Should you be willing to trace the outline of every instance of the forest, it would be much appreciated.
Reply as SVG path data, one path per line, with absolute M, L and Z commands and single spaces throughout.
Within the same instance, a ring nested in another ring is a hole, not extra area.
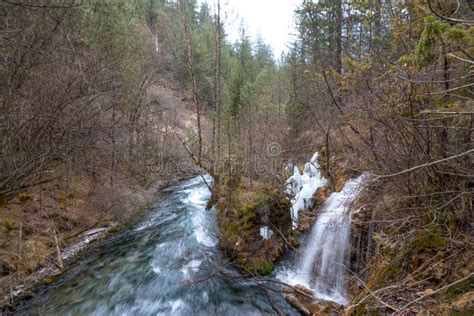
M 474 311 L 474 112 L 474 2 L 467 0 L 301 0 L 293 13 L 295 28 L 293 39 L 281 56 L 261 37 L 253 37 L 242 22 L 236 41 L 231 38 L 230 0 L 2 0 L 0 4 L 0 310 L 3 314 L 188 315 L 472 315 Z

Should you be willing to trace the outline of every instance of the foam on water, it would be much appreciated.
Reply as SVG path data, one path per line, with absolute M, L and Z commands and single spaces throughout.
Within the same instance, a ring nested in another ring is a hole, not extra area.
M 183 201 L 185 203 L 193 206 L 193 210 L 191 214 L 191 221 L 193 225 L 194 229 L 194 234 L 198 243 L 206 247 L 215 247 L 218 242 L 217 238 L 211 234 L 211 232 L 207 229 L 208 225 L 205 212 L 209 212 L 206 209 L 207 202 L 210 198 L 212 194 L 207 186 L 200 186 L 200 187 L 189 189 L 184 190 L 187 194 Z M 212 183 L 212 177 L 206 175 L 204 177 L 207 183 Z M 211 212 L 215 211 L 213 208 Z
M 60 315 L 232 315 L 254 315 L 271 314 L 273 310 L 266 297 L 259 288 L 238 280 L 230 282 L 219 277 L 208 278 L 222 261 L 221 254 L 217 248 L 217 229 L 214 209 L 206 210 L 207 199 L 212 195 L 200 176 L 166 190 L 167 195 L 155 206 L 150 215 L 133 229 L 124 231 L 105 241 L 102 247 L 86 256 L 66 274 L 61 281 L 38 295 L 22 310 L 17 314 Z M 281 295 L 270 293 L 274 300 L 279 303 L 285 314 L 294 315 L 295 311 L 286 303 Z M 227 273 L 238 273 L 229 267 L 223 267 Z M 206 175 L 206 182 L 212 185 L 212 178 Z

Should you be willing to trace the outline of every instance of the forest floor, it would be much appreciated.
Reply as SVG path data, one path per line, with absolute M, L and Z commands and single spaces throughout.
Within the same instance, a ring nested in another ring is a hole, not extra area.
M 64 177 L 68 170 L 56 168 L 50 172 L 58 176 L 56 180 L 31 188 L 8 202 L 0 205 L 0 306 L 7 306 L 32 293 L 38 286 L 51 283 L 54 277 L 66 270 L 68 265 L 93 246 L 95 241 L 129 226 L 144 216 L 155 202 L 160 199 L 162 189 L 195 175 L 197 171 L 190 163 L 184 164 L 176 163 L 168 168 L 160 168 L 151 174 L 144 170 L 147 181 L 143 183 L 125 172 L 116 174 L 112 186 L 109 176 L 105 174 L 93 175 L 74 172 Z M 148 103 L 157 108 L 156 133 L 169 133 L 172 150 L 183 161 L 190 160 L 185 150 L 178 150 L 183 146 L 172 137 L 174 132 L 184 136 L 195 126 L 196 117 L 192 101 L 188 94 L 181 89 L 163 86 L 152 86 L 148 92 Z M 205 130 L 209 124 L 204 120 Z M 177 170 L 173 167 L 185 165 Z

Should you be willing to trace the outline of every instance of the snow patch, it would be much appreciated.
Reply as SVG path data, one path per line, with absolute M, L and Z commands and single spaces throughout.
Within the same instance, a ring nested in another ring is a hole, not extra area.
M 273 231 L 267 226 L 262 226 L 264 227 L 260 227 L 260 236 L 265 240 L 269 239 L 273 235 Z

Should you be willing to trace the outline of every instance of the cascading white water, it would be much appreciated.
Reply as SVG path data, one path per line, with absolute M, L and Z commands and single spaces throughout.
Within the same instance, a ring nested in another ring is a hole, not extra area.
M 276 274 L 278 278 L 293 285 L 301 284 L 313 290 L 315 297 L 336 302 L 340 304 L 348 304 L 345 293 L 346 271 L 345 263 L 347 258 L 347 254 L 351 225 L 351 218 L 348 208 L 349 204 L 357 197 L 360 192 L 365 176 L 363 175 L 355 179 L 350 180 L 346 182 L 341 192 L 332 193 L 326 201 L 320 214 L 313 225 L 310 233 L 306 240 L 306 244 L 302 255 L 293 269 L 280 271 Z
M 322 212 L 315 222 L 311 230 L 303 255 L 298 264 L 298 271 L 301 279 L 314 290 L 316 297 L 334 301 L 343 304 L 347 303 L 345 296 L 346 269 L 345 264 L 351 225 L 350 213 L 348 211 L 348 206 L 358 195 L 362 186 L 364 175 L 355 179 L 347 181 L 342 190 L 331 194 L 325 203 Z

